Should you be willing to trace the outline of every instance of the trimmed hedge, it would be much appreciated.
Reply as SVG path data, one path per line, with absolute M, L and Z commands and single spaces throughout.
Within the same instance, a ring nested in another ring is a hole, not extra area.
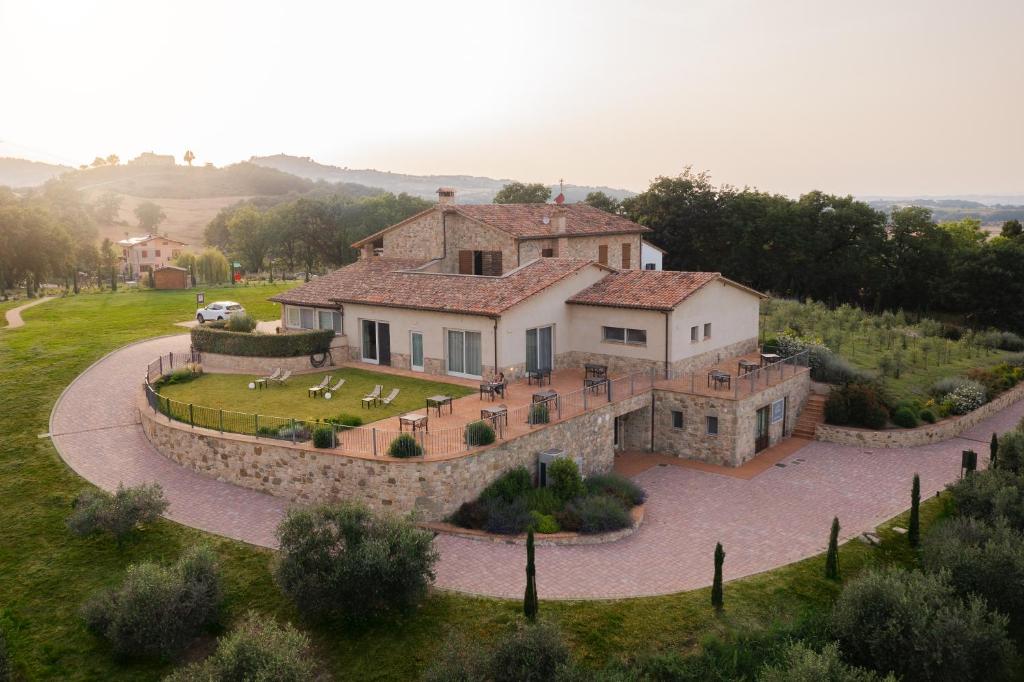
M 191 330 L 191 341 L 194 351 L 249 357 L 295 357 L 327 352 L 335 335 L 333 330 L 315 330 L 277 334 L 260 334 L 235 332 L 204 327 L 196 327 Z

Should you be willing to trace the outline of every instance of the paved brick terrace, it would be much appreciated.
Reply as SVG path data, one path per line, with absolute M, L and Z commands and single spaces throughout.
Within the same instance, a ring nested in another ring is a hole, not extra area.
M 542 599 L 607 598 L 662 594 L 708 586 L 711 582 L 713 545 L 720 540 L 726 549 L 725 576 L 728 580 L 767 570 L 823 551 L 832 517 L 839 516 L 847 539 L 908 508 L 912 474 L 921 473 L 923 496 L 932 495 L 959 474 L 959 452 L 969 447 L 984 454 L 992 432 L 1010 430 L 1024 414 L 1023 400 L 953 440 L 929 446 L 896 450 L 872 450 L 815 442 L 783 456 L 779 463 L 748 479 L 682 466 L 659 466 L 656 458 L 636 478 L 649 492 L 645 524 L 636 534 L 617 542 L 601 545 L 537 548 L 538 588 Z M 150 446 L 137 423 L 136 400 L 146 363 L 161 353 L 188 350 L 187 335 L 155 339 L 123 348 L 96 363 L 72 384 L 56 405 L 50 422 L 54 441 L 64 460 L 79 474 L 103 488 L 153 481 L 161 482 L 172 504 L 166 516 L 177 522 L 261 546 L 274 546 L 274 529 L 288 505 L 284 500 L 206 478 L 171 463 Z M 439 535 L 436 542 L 441 554 L 436 584 L 440 588 L 500 597 L 519 598 L 523 592 L 525 555 L 521 547 Z

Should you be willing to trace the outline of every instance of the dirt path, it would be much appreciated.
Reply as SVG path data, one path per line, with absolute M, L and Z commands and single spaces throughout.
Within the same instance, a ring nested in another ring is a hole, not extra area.
M 7 324 L 7 328 L 12 329 L 22 327 L 24 322 L 21 316 L 21 312 L 34 306 L 53 300 L 54 297 L 44 297 L 6 311 L 5 316 Z

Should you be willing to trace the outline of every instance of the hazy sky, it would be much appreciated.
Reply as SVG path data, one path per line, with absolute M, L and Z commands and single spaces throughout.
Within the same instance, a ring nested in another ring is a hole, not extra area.
M 0 0 L 0 154 L 79 164 L 113 152 L 125 159 L 147 149 L 179 156 L 190 147 L 201 162 L 228 163 L 256 154 L 291 153 L 338 165 L 418 173 L 461 173 L 643 189 L 654 176 L 676 174 L 686 165 L 709 170 L 716 181 L 793 194 L 814 188 L 854 194 L 1023 193 L 1024 189 L 1024 0 L 739 0 L 500 2 L 231 2 L 132 2 Z

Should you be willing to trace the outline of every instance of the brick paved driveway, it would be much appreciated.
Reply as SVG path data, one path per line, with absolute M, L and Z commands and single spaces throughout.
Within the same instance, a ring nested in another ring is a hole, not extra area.
M 898 450 L 872 450 L 814 442 L 750 481 L 676 467 L 654 467 L 636 477 L 650 494 L 644 526 L 630 538 L 603 545 L 537 548 L 538 588 L 543 599 L 610 598 L 670 593 L 710 585 L 713 545 L 720 540 L 726 549 L 725 578 L 732 579 L 778 567 L 824 550 L 832 517 L 839 516 L 845 538 L 852 537 L 907 509 L 912 475 L 921 473 L 923 496 L 932 495 L 959 474 L 959 452 L 967 447 L 986 454 L 990 434 L 1011 429 L 1024 413 L 1023 400 L 958 438 L 936 445 Z M 95 364 L 74 382 L 54 408 L 50 427 L 61 456 L 80 475 L 104 488 L 155 480 L 163 485 L 172 503 L 167 516 L 180 523 L 259 545 L 274 546 L 274 529 L 288 504 L 280 499 L 200 476 L 165 459 L 150 446 L 137 423 L 135 396 L 145 364 L 162 352 L 187 350 L 187 335 L 151 340 L 121 349 Z M 441 536 L 436 541 L 441 554 L 436 585 L 441 588 L 500 597 L 520 598 L 524 585 L 525 550 L 520 546 Z

